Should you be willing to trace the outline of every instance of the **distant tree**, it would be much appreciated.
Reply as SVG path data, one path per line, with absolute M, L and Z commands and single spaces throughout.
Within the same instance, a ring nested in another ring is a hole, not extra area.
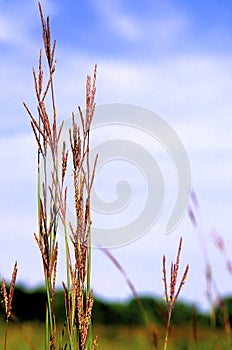
M 163 300 L 148 296 L 141 296 L 139 301 L 133 298 L 127 302 L 119 303 L 106 302 L 95 297 L 93 309 L 93 316 L 92 320 L 94 324 L 128 325 L 132 326 L 141 325 L 145 325 L 145 321 L 143 312 L 145 312 L 147 320 L 156 324 L 165 325 L 166 321 L 166 305 Z M 44 288 L 40 288 L 35 290 L 30 291 L 21 286 L 16 286 L 14 295 L 12 311 L 19 321 L 39 320 L 45 322 L 45 312 L 46 298 Z M 177 302 L 175 308 L 172 321 L 173 325 L 191 324 L 192 320 L 192 306 L 182 302 Z M 63 291 L 58 289 L 56 292 L 55 314 L 58 322 L 63 324 L 65 320 L 65 312 Z M 232 297 L 228 297 L 223 300 L 227 317 L 232 326 Z M 199 326 L 204 325 L 206 326 L 210 324 L 209 315 L 197 311 L 197 322 Z M 217 307 L 217 327 L 224 327 L 225 320 L 225 316 L 222 312 L 222 308 Z M 0 313 L 0 317 L 4 318 L 4 309 L 1 302 Z M 143 309 L 141 311 L 141 303 Z
M 46 299 L 45 294 L 43 290 L 36 290 L 32 292 L 30 292 L 26 291 L 23 287 L 16 287 L 15 289 L 13 302 L 12 309 L 14 314 L 20 322 L 21 321 L 27 321 L 36 319 L 37 320 L 45 322 L 45 313 Z

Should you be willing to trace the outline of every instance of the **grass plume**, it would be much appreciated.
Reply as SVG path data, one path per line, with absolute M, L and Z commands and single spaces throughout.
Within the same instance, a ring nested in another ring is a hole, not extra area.
M 9 319 L 11 318 L 12 312 L 12 305 L 14 292 L 16 279 L 17 275 L 18 268 L 17 267 L 17 262 L 15 262 L 11 279 L 9 290 L 9 292 L 7 291 L 7 287 L 5 279 L 2 279 L 2 287 L 3 299 L 5 311 L 6 324 L 5 328 L 4 345 L 4 350 L 8 349 L 7 348 L 7 343 L 8 329 Z
M 86 104 L 84 113 L 78 107 L 79 125 L 73 112 L 72 117 L 72 125 L 70 129 L 70 144 L 72 156 L 73 180 L 75 215 L 75 224 L 68 222 L 66 216 L 67 187 L 65 185 L 65 181 L 67 166 L 69 160 L 68 145 L 64 142 L 60 146 L 60 141 L 63 125 L 57 127 L 57 115 L 54 86 L 54 74 L 56 70 L 55 50 L 57 41 L 52 42 L 49 17 L 45 18 L 39 2 L 39 10 L 41 19 L 44 50 L 40 50 L 39 57 L 38 73 L 33 69 L 34 88 L 37 101 L 37 118 L 33 114 L 25 102 L 24 105 L 29 115 L 33 132 L 38 145 L 38 234 L 35 233 L 35 239 L 41 254 L 47 298 L 46 315 L 45 349 L 57 350 L 57 328 L 55 310 L 55 298 L 56 278 L 59 248 L 58 243 L 58 225 L 61 220 L 65 239 L 67 280 L 63 283 L 66 313 L 66 325 L 60 338 L 59 349 L 72 349 L 87 350 L 96 348 L 97 338 L 92 343 L 91 332 L 91 321 L 93 302 L 93 297 L 90 286 L 91 232 L 90 197 L 94 179 L 97 157 L 92 168 L 89 160 L 90 138 L 90 129 L 95 109 L 96 77 L 97 68 L 95 65 L 93 81 L 87 75 L 86 88 Z M 44 81 L 45 71 L 44 73 L 43 52 L 45 57 L 48 79 Z M 68 234 L 68 227 L 71 231 L 71 238 Z M 48 105 L 53 107 L 50 113 Z M 51 164 L 49 164 L 49 155 L 51 155 Z M 74 260 L 70 257 L 74 256 Z
M 143 319 L 146 325 L 149 329 L 151 333 L 153 345 L 154 345 L 154 348 L 158 348 L 158 337 L 157 328 L 155 324 L 149 320 L 148 316 L 141 300 L 134 285 L 123 267 L 120 263 L 110 251 L 111 250 L 101 247 L 101 251 L 109 258 L 121 274 L 125 280 L 133 296 L 137 303 L 139 309 L 143 317 Z
M 176 302 L 182 288 L 187 278 L 189 267 L 189 265 L 186 266 L 185 270 L 181 279 L 178 288 L 177 285 L 177 281 L 178 277 L 180 260 L 182 244 L 182 236 L 180 239 L 177 255 L 175 263 L 171 262 L 170 280 L 169 289 L 168 286 L 167 277 L 166 258 L 164 254 L 163 259 L 163 273 L 164 291 L 165 299 L 167 306 L 167 310 L 168 316 L 166 330 L 164 345 L 164 350 L 168 349 L 168 340 L 170 328 L 171 320 L 172 313 Z

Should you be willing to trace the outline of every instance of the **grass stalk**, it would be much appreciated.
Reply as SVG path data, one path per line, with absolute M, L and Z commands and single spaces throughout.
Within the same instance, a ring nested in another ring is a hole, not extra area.
M 176 260 L 176 262 L 171 264 L 170 282 L 169 289 L 168 288 L 167 278 L 166 259 L 165 254 L 163 257 L 163 273 L 164 291 L 165 299 L 167 306 L 167 316 L 168 314 L 164 344 L 164 350 L 167 350 L 168 346 L 169 335 L 171 322 L 172 313 L 176 302 L 180 292 L 187 278 L 189 267 L 189 265 L 187 265 L 180 281 L 178 289 L 176 291 L 177 284 L 177 280 L 179 271 L 179 267 L 182 245 L 182 236 L 180 239 Z
M 8 293 L 5 279 L 2 279 L 2 285 L 3 301 L 5 309 L 5 318 L 6 320 L 5 325 L 4 344 L 4 350 L 8 349 L 7 348 L 8 329 L 9 321 L 10 317 L 11 319 L 12 311 L 12 305 L 14 292 L 16 279 L 17 275 L 18 268 L 17 267 L 17 262 L 15 262 L 11 279 L 9 290 L 9 292 Z
M 154 348 L 158 348 L 158 341 L 157 328 L 154 323 L 154 322 L 151 323 L 141 300 L 134 285 L 123 267 L 115 257 L 110 251 L 111 250 L 101 247 L 101 251 L 109 258 L 116 267 L 121 274 L 125 280 L 131 292 L 135 299 L 139 309 L 143 317 L 144 322 L 147 327 L 151 332 L 153 345 L 154 345 Z
M 96 166 L 96 160 L 91 170 L 89 157 L 90 141 L 90 129 L 95 107 L 96 77 L 96 67 L 95 65 L 93 81 L 87 75 L 86 90 L 86 111 L 84 116 L 80 107 L 78 109 L 80 120 L 78 125 L 73 112 L 72 117 L 73 124 L 70 130 L 70 143 L 72 156 L 74 200 L 75 204 L 75 224 L 66 221 L 66 211 L 67 189 L 64 185 L 68 159 L 68 152 L 64 142 L 61 156 L 59 152 L 60 140 L 63 124 L 57 129 L 57 120 L 53 77 L 56 69 L 55 51 L 56 41 L 51 45 L 50 17 L 44 18 L 40 2 L 39 7 L 42 27 L 44 50 L 48 71 L 48 79 L 44 84 L 43 57 L 42 49 L 40 50 L 38 75 L 33 68 L 34 85 L 37 101 L 38 118 L 35 118 L 26 104 L 24 105 L 31 119 L 31 124 L 38 146 L 38 202 L 39 234 L 34 235 L 41 254 L 43 265 L 45 286 L 47 299 L 46 314 L 45 349 L 56 350 L 56 319 L 54 306 L 55 302 L 56 270 L 58 255 L 58 243 L 57 239 L 58 225 L 58 219 L 62 222 L 63 226 L 66 261 L 66 284 L 63 283 L 66 312 L 66 332 L 70 349 L 75 350 L 89 350 L 96 346 L 96 340 L 92 343 L 91 319 L 93 303 L 93 296 L 90 288 L 91 236 L 90 197 Z M 49 96 L 52 108 L 52 116 L 50 119 L 47 107 L 47 100 Z M 51 172 L 47 158 L 51 153 L 52 165 Z M 71 236 L 69 237 L 67 227 L 71 227 Z M 40 175 L 43 168 L 43 177 Z M 61 344 L 58 349 L 63 349 Z M 67 342 L 64 346 L 68 346 Z

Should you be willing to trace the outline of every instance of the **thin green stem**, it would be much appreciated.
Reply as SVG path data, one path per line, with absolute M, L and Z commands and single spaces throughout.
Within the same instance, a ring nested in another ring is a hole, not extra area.
M 65 245 L 66 262 L 66 271 L 67 287 L 68 291 L 70 291 L 71 282 L 70 269 L 70 262 L 69 245 L 69 240 L 68 236 L 66 223 L 64 222 L 63 228 L 64 228 Z
M 168 315 L 168 319 L 166 329 L 165 337 L 164 346 L 164 350 L 167 350 L 168 346 L 168 341 L 170 328 L 170 324 L 171 320 L 172 310 L 169 310 Z
M 48 315 L 48 323 L 50 330 L 50 334 L 53 338 L 54 334 L 53 319 L 52 307 L 51 302 L 50 283 L 50 282 L 47 278 L 46 280 L 46 287 L 47 299 L 47 303 L 48 309 L 47 307 Z
M 9 324 L 8 319 L 7 317 L 5 327 L 4 343 L 4 350 L 8 349 L 7 348 L 7 343 L 8 329 L 8 322 Z
M 45 335 L 45 350 L 49 349 L 49 325 L 48 310 L 48 306 L 46 306 L 46 320 Z
M 88 298 L 90 294 L 91 275 L 91 227 L 89 222 L 88 235 L 88 254 L 87 269 L 87 273 L 86 292 L 86 298 Z M 92 344 L 92 322 L 90 318 L 89 330 L 88 328 L 87 350 L 91 350 Z

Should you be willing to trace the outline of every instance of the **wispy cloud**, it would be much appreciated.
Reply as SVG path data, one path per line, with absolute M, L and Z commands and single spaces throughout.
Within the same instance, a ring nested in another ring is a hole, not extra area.
M 99 2 L 92 1 L 92 4 L 95 9 L 100 17 L 102 21 L 118 35 L 122 37 L 122 39 L 131 41 L 135 41 L 141 37 L 141 27 L 139 22 L 136 18 L 129 14 L 124 11 L 122 4 L 122 2 L 118 0 L 113 0 L 107 1 L 103 1 Z
M 32 44 L 33 42 L 31 34 L 37 23 L 35 22 L 36 8 L 35 3 L 27 1 L 23 2 L 16 2 L 12 2 L 6 3 L 1 4 L 0 19 L 0 43 L 5 45 L 7 47 L 14 45 L 22 47 L 25 45 Z M 24 16 L 19 15 L 24 13 Z
M 224 149 L 230 146 L 228 130 L 231 111 L 232 107 L 231 100 L 232 89 L 230 76 L 232 75 L 231 62 L 231 55 L 185 55 L 179 54 L 153 63 L 141 64 L 135 60 L 117 60 L 102 58 L 98 63 L 97 103 L 123 102 L 141 105 L 161 115 L 180 130 L 190 147 L 198 150 L 206 148 L 219 149 Z M 79 71 L 91 73 L 91 68 L 94 62 L 92 58 L 86 55 L 66 51 L 61 53 L 60 70 L 57 74 L 58 90 L 58 100 L 68 104 L 72 100 L 71 106 L 75 105 L 76 101 L 81 104 L 83 96 L 84 75 L 72 74 Z M 219 141 L 215 142 L 216 132 Z
M 182 13 L 168 11 L 162 14 L 158 13 L 157 8 L 152 6 L 149 13 L 142 17 L 139 12 L 133 11 L 134 3 L 130 9 L 126 4 L 119 0 L 103 1 L 99 2 L 92 2 L 93 7 L 94 7 L 104 24 L 108 26 L 111 30 L 123 40 L 130 41 L 141 45 L 148 44 L 152 46 L 157 50 L 163 47 L 173 46 L 182 37 L 182 33 L 184 33 L 188 27 L 188 18 Z

